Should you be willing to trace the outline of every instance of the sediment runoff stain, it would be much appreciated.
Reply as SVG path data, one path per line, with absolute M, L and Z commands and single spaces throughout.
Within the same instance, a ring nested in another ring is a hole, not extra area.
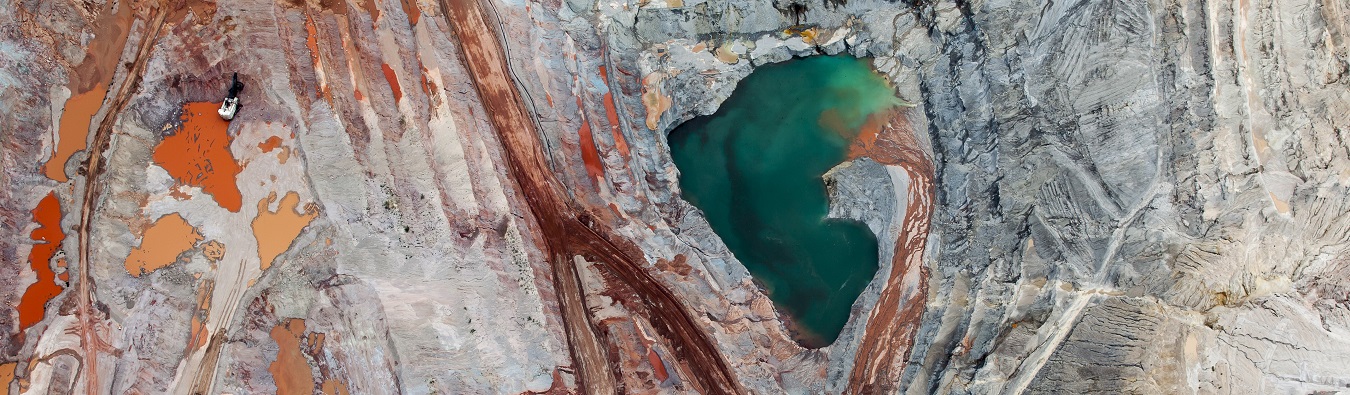
M 869 66 L 869 60 L 846 57 L 813 57 L 760 67 L 745 79 L 715 114 L 691 120 L 673 130 L 669 138 L 674 161 L 679 171 L 683 197 L 704 212 L 711 226 L 787 317 L 798 341 L 812 348 L 832 343 L 847 321 L 853 303 L 878 269 L 878 245 L 874 234 L 861 222 L 826 218 L 829 203 L 822 174 L 847 159 L 849 147 L 872 114 L 887 111 L 902 104 L 886 80 Z

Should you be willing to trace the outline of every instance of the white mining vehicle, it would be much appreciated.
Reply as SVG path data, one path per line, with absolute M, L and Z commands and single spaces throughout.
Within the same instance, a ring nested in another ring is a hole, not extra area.
M 222 119 L 229 121 L 233 119 L 239 108 L 239 104 L 238 93 L 242 90 L 244 85 L 237 79 L 237 73 L 234 73 L 232 80 L 233 80 L 226 99 L 222 103 L 218 113 Z

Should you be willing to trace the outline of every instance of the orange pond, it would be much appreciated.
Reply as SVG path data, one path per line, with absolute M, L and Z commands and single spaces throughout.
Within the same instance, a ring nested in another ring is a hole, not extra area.
M 59 127 L 59 138 L 54 148 L 51 159 L 43 165 L 43 172 L 48 178 L 60 182 L 68 181 L 64 171 L 66 161 L 76 152 L 86 148 L 89 133 L 92 119 L 99 110 L 104 100 L 107 90 L 106 85 L 100 83 L 94 86 L 91 90 L 71 96 L 67 101 L 61 116 Z
M 59 201 L 53 192 L 42 199 L 32 211 L 34 220 L 40 226 L 29 235 L 37 244 L 33 245 L 29 258 L 30 266 L 37 275 L 37 281 L 28 287 L 22 297 L 18 307 L 19 313 L 19 328 L 21 332 L 42 320 L 45 315 L 46 303 L 61 292 L 61 287 L 55 283 L 55 274 L 50 267 L 50 260 L 56 253 L 65 237 L 60 226 L 61 213 Z
M 278 344 L 278 353 L 275 360 L 270 364 L 268 369 L 272 376 L 277 389 L 277 394 L 312 394 L 315 388 L 313 375 L 310 366 L 301 349 L 301 339 L 305 331 L 305 321 L 301 319 L 289 319 L 285 325 L 278 325 L 270 331 L 271 338 Z
M 289 192 L 281 200 L 275 212 L 268 210 L 269 205 L 277 199 L 274 192 L 258 203 L 258 214 L 251 224 L 257 242 L 261 269 L 266 270 L 277 256 L 286 251 L 294 240 L 308 224 L 318 216 L 317 206 L 312 203 L 305 205 L 302 213 L 296 212 L 299 202 L 299 196 L 294 192 Z
M 229 148 L 232 139 L 228 132 L 229 122 L 223 120 L 216 114 L 219 103 L 201 102 L 190 102 L 183 106 L 182 124 L 172 135 L 165 137 L 155 149 L 153 155 L 154 162 L 165 169 L 177 182 L 185 185 L 201 187 L 203 191 L 213 196 L 220 206 L 232 212 L 239 212 L 243 200 L 235 182 L 241 167 L 232 155 Z
M 161 216 L 151 227 L 145 231 L 139 246 L 132 250 L 124 262 L 127 271 L 134 277 L 139 277 L 179 261 L 179 256 L 191 249 L 195 244 L 204 238 L 177 213 Z
M 6 363 L 0 364 L 0 395 L 9 395 L 9 386 L 15 376 L 14 372 L 18 362 L 10 362 Z

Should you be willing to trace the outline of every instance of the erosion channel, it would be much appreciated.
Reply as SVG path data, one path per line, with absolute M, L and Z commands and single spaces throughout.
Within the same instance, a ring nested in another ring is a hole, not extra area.
M 760 68 L 742 81 L 727 101 L 712 115 L 696 118 L 676 128 L 670 135 L 670 144 L 684 198 L 704 212 L 711 226 L 789 320 L 799 342 L 809 347 L 821 347 L 834 341 L 847 321 L 851 306 L 879 268 L 877 238 L 864 224 L 854 221 L 827 218 L 829 203 L 822 175 L 848 158 L 849 148 L 870 117 L 902 104 L 884 77 L 873 70 L 869 60 L 843 56 L 821 57 L 793 60 Z

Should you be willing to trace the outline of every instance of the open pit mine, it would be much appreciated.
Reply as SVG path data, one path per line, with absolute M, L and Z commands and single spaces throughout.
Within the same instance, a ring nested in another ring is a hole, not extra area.
M 21 394 L 1314 394 L 1350 393 L 1350 4 L 1343 0 L 0 0 L 0 395 Z

